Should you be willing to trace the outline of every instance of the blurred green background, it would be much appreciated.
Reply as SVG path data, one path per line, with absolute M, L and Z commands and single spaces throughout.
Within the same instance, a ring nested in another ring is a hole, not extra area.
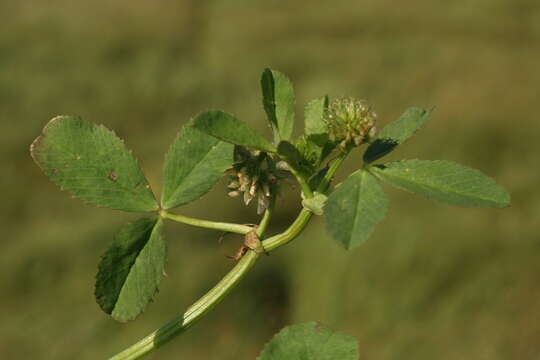
M 346 1 L 146 1 L 0 0 L 0 120 L 2 216 L 0 355 L 4 359 L 102 359 L 120 351 L 184 309 L 211 286 L 233 265 L 224 255 L 234 252 L 240 241 L 232 235 L 220 246 L 215 232 L 167 223 L 169 254 L 167 272 L 156 300 L 137 321 L 119 324 L 101 312 L 93 298 L 94 276 L 99 258 L 120 225 L 138 216 L 87 206 L 58 190 L 40 171 L 29 156 L 28 146 L 52 116 L 71 113 L 114 129 L 134 151 L 158 195 L 163 154 L 184 122 L 208 108 L 224 109 L 268 132 L 260 100 L 259 75 L 266 66 L 288 73 L 297 91 L 298 129 L 304 104 L 313 97 L 350 95 L 370 100 L 383 124 L 395 120 L 408 105 L 436 107 L 430 121 L 416 137 L 389 158 L 447 159 L 480 169 L 508 188 L 513 197 L 510 209 L 469 209 L 453 208 L 388 188 L 392 202 L 388 216 L 365 245 L 349 253 L 327 238 L 320 218 L 298 239 L 263 260 L 219 307 L 186 333 L 150 357 L 154 359 L 254 359 L 269 337 L 286 324 L 315 320 L 358 337 L 362 359 L 540 359 L 539 219 L 540 201 L 538 159 L 540 155 L 540 125 L 537 112 L 540 78 L 540 3 L 534 0 L 410 1 L 398 3 L 386 0 Z M 227 197 L 222 183 L 205 198 L 181 210 L 182 214 L 246 223 L 257 221 L 254 211 Z M 271 232 L 284 228 L 299 209 L 293 189 L 282 198 Z M 358 152 L 345 166 L 350 170 L 361 165 Z

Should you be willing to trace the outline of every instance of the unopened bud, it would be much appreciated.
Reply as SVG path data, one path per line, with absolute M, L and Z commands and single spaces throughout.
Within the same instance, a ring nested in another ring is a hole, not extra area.
M 262 185 L 262 188 L 264 196 L 269 197 L 271 196 L 270 189 L 269 185 L 265 183 L 265 184 Z
M 276 168 L 280 170 L 286 170 L 286 171 L 290 170 L 288 164 L 284 161 L 280 161 L 276 164 Z
M 252 201 L 253 197 L 247 190 L 246 192 L 245 190 L 243 199 L 245 204 L 246 205 L 250 205 L 248 204 Z
M 255 196 L 257 188 L 258 183 L 257 182 L 259 177 L 258 176 L 254 176 L 250 187 L 249 192 L 251 196 Z
M 263 194 L 259 194 L 257 204 L 257 213 L 261 215 L 268 206 L 268 198 Z
M 238 181 L 233 181 L 229 183 L 228 186 L 229 189 L 236 189 L 240 187 L 240 185 Z

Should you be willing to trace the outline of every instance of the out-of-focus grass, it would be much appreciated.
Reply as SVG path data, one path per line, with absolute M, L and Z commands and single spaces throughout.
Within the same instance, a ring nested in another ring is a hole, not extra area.
M 101 313 L 93 299 L 93 280 L 98 260 L 119 225 L 137 216 L 84 206 L 50 184 L 29 157 L 28 146 L 49 118 L 58 114 L 75 114 L 115 129 L 137 155 L 158 193 L 163 154 L 182 124 L 197 113 L 208 108 L 224 108 L 266 131 L 258 86 L 259 73 L 266 65 L 286 72 L 295 81 L 299 114 L 305 101 L 323 94 L 366 97 L 380 114 L 381 123 L 392 121 L 409 105 L 436 106 L 431 120 L 416 138 L 391 156 L 452 160 L 481 169 L 511 190 L 513 207 L 504 210 L 451 208 L 389 189 L 392 202 L 388 217 L 365 245 L 349 253 L 327 239 L 320 219 L 296 242 L 262 261 L 233 294 L 200 324 L 152 356 L 156 359 L 253 359 L 266 340 L 283 325 L 304 320 L 319 320 L 358 337 L 364 359 L 537 359 L 540 355 L 540 292 L 536 275 L 540 272 L 538 232 L 540 214 L 538 122 L 536 109 L 540 79 L 540 5 L 534 0 L 482 0 L 469 3 L 417 0 L 401 4 L 389 1 L 286 2 L 282 1 L 158 1 L 151 2 L 105 1 L 0 1 L 0 142 L 3 246 L 2 250 L 0 352 L 5 359 L 103 359 L 135 341 L 183 309 L 218 280 L 232 265 L 223 255 L 232 252 L 239 241 L 232 236 L 220 247 L 215 233 L 172 224 L 166 228 L 170 254 L 167 273 L 156 301 L 137 321 L 120 325 Z M 185 209 L 184 213 L 239 222 L 256 222 L 255 215 L 224 195 L 223 185 L 203 199 Z M 298 209 L 293 200 L 283 198 L 275 229 L 283 228 Z M 347 163 L 349 170 L 361 164 L 358 155 Z

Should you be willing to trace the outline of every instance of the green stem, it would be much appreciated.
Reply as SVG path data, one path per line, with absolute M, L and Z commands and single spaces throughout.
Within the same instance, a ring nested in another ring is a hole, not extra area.
M 324 177 L 321 181 L 316 191 L 322 193 L 326 192 L 330 183 L 332 180 L 335 174 L 344 161 L 348 155 L 350 151 L 351 150 L 349 150 L 339 154 L 330 166 L 328 171 Z
M 286 244 L 291 241 L 300 234 L 307 224 L 312 216 L 312 212 L 303 208 L 295 220 L 284 232 L 277 235 L 271 237 L 267 239 L 262 242 L 265 251 L 269 252 L 281 246 Z
M 182 315 L 178 316 L 127 349 L 109 359 L 111 360 L 127 360 L 138 359 L 164 344 L 187 329 L 219 303 L 240 281 L 256 262 L 260 254 L 249 249 L 233 268 L 220 280 L 218 284 L 196 302 Z M 303 209 L 293 223 L 283 233 L 270 237 L 262 242 L 264 249 L 268 252 L 286 244 L 299 235 L 308 223 L 312 215 L 310 211 Z M 325 191 L 338 168 L 342 163 L 347 154 L 343 153 L 333 162 L 324 178 L 319 186 L 318 190 Z M 260 238 L 267 227 L 273 212 L 275 200 L 273 197 L 257 229 L 257 233 Z M 174 215 L 162 211 L 160 216 L 170 218 Z
M 286 244 L 298 236 L 306 226 L 312 216 L 312 212 L 304 208 L 289 228 L 282 233 L 271 237 L 263 241 L 263 246 L 266 251 L 271 251 Z M 316 191 L 322 193 L 326 192 L 327 189 L 335 174 L 349 153 L 349 151 L 345 152 L 342 152 L 332 163 L 323 179 L 321 181 Z
M 203 220 L 175 214 L 171 214 L 164 210 L 160 210 L 160 217 L 165 218 L 172 220 L 182 223 L 198 227 L 209 229 L 217 230 L 227 232 L 240 234 L 244 235 L 253 230 L 253 227 L 245 225 L 239 224 L 220 222 L 216 222 L 207 220 Z
M 268 206 L 264 214 L 262 219 L 259 224 L 256 231 L 258 237 L 261 238 L 266 230 L 269 224 L 273 214 L 275 204 L 276 196 L 275 197 L 276 192 L 274 188 L 272 192 L 272 197 L 270 198 Z
M 241 258 L 231 271 L 220 280 L 218 284 L 196 302 L 182 315 L 178 316 L 144 338 L 124 351 L 110 358 L 110 360 L 126 360 L 137 359 L 156 349 L 187 329 L 219 303 L 235 286 L 255 263 L 260 255 L 255 252 L 250 250 Z

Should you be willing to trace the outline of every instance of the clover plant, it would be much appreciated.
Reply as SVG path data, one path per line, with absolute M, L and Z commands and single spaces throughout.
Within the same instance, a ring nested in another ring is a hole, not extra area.
M 431 111 L 417 107 L 406 109 L 400 118 L 377 131 L 377 115 L 367 102 L 350 97 L 330 99 L 327 95 L 313 100 L 305 106 L 303 134 L 294 139 L 295 118 L 295 97 L 291 81 L 282 72 L 266 69 L 261 78 L 263 105 L 273 135 L 272 139 L 267 138 L 233 115 L 219 110 L 203 112 L 183 126 L 165 156 L 161 197 L 157 199 L 137 161 L 121 139 L 108 129 L 73 116 L 58 116 L 51 120 L 31 146 L 32 157 L 48 177 L 61 188 L 87 203 L 119 210 L 143 213 L 139 219 L 121 227 L 99 263 L 94 295 L 101 309 L 118 321 L 132 320 L 142 313 L 156 295 L 166 265 L 167 245 L 162 233 L 165 222 L 171 220 L 194 226 L 243 235 L 244 241 L 234 258 L 237 264 L 211 289 L 182 314 L 111 359 L 136 359 L 154 350 L 191 326 L 221 301 L 263 255 L 271 252 L 297 238 L 313 216 L 323 216 L 330 237 L 348 250 L 366 241 L 386 213 L 389 202 L 380 182 L 451 205 L 501 207 L 509 205 L 509 196 L 505 189 L 479 171 L 446 161 L 408 160 L 381 162 L 384 156 L 409 139 L 427 121 Z M 193 218 L 178 213 L 175 209 L 199 199 L 211 189 L 222 176 L 228 178 L 227 195 L 238 198 L 247 205 L 254 201 L 261 218 L 257 226 Z M 273 213 L 280 208 L 278 196 L 285 180 L 297 182 L 301 191 L 302 209 L 286 230 L 277 234 L 266 234 Z M 265 349 L 260 360 L 299 358 L 287 344 L 308 328 L 299 327 L 294 331 L 283 331 Z M 357 357 L 355 345 L 336 339 L 323 359 L 352 359 Z M 331 185 L 335 174 L 352 150 L 364 146 L 363 156 L 354 155 L 357 168 L 339 184 Z M 316 348 L 320 345 L 320 332 L 317 336 L 305 335 L 305 343 Z

